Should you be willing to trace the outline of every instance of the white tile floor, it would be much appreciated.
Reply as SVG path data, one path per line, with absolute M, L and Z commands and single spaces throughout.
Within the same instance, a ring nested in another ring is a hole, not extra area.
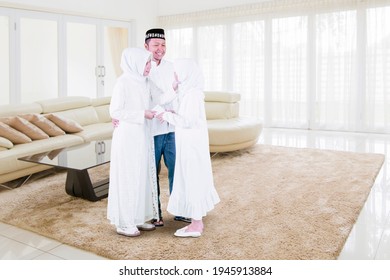
M 307 147 L 325 149 L 377 153 L 381 153 L 386 155 L 385 163 L 380 172 L 358 219 L 338 259 L 385 260 L 390 260 L 390 218 L 389 214 L 390 206 L 390 186 L 389 173 L 390 135 L 347 133 L 325 132 L 302 130 L 274 129 L 264 129 L 261 136 L 259 143 L 264 144 L 295 147 Z M 0 260 L 62 260 L 66 259 L 79 260 L 100 260 L 104 258 L 38 235 L 0 222 Z

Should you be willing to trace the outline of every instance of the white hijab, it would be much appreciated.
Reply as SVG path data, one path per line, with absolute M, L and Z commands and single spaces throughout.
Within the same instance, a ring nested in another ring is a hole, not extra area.
M 186 94 L 191 91 L 195 90 L 203 94 L 204 81 L 202 71 L 194 60 L 189 58 L 184 58 L 182 59 L 178 59 L 174 61 L 174 69 L 177 75 L 180 83 L 179 86 L 179 90 L 181 94 Z
M 151 53 L 145 49 L 139 48 L 126 48 L 122 53 L 120 66 L 123 72 L 123 75 L 129 75 L 133 78 L 141 81 L 145 81 L 147 77 L 143 75 L 146 63 L 151 59 Z

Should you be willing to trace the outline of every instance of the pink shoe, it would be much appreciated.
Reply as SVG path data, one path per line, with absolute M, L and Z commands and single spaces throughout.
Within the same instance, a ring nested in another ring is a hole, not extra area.
M 133 226 L 134 227 L 118 227 L 116 230 L 118 234 L 130 237 L 135 237 L 140 235 L 140 232 L 137 227 Z
M 174 233 L 175 236 L 180 237 L 195 237 L 193 238 L 199 237 L 201 236 L 201 232 L 195 231 L 186 231 L 188 227 L 187 225 L 186 227 L 179 229 Z

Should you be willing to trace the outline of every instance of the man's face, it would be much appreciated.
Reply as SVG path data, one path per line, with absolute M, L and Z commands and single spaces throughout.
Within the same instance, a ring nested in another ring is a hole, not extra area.
M 145 48 L 153 54 L 153 60 L 158 63 L 159 63 L 165 54 L 166 50 L 165 39 L 153 38 L 148 40 L 150 41 L 147 43 L 145 43 Z

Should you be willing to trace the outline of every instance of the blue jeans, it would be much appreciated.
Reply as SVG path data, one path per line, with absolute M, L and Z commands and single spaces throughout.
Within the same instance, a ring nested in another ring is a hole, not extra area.
M 173 182 L 174 177 L 175 159 L 175 132 L 169 132 L 171 133 L 160 135 L 154 136 L 155 155 L 157 174 L 157 182 L 159 217 L 161 221 L 162 215 L 160 199 L 159 172 L 161 168 L 161 158 L 163 155 L 165 165 L 168 169 L 169 191 L 172 192 Z

